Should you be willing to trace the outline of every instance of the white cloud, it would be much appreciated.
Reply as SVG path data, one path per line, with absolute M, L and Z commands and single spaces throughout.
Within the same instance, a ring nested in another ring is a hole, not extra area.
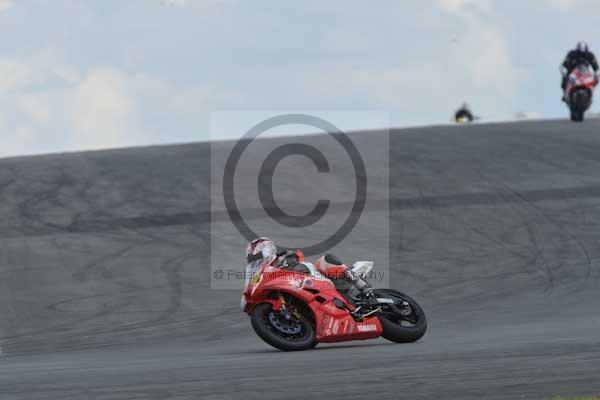
M 50 53 L 41 54 L 37 53 L 26 59 L 0 59 L 0 133 L 5 139 L 0 149 L 0 156 L 62 151 L 87 150 L 162 143 L 194 139 L 194 135 L 198 134 L 197 140 L 206 139 L 199 132 L 208 133 L 201 123 L 203 117 L 208 125 L 209 109 L 222 108 L 240 95 L 219 87 L 179 86 L 160 76 L 128 71 L 119 68 L 107 66 L 80 69 L 74 65 L 61 63 Z
M 236 94 L 219 88 L 201 87 L 180 87 L 156 75 L 123 71 L 113 68 L 97 68 L 88 72 L 76 88 L 76 95 L 72 97 L 72 117 L 74 122 L 72 140 L 70 146 L 80 149 L 110 148 L 176 141 L 175 137 L 184 134 L 191 136 L 201 128 L 200 117 L 203 113 L 208 117 L 208 110 L 235 98 Z
M 440 111 L 450 113 L 463 101 L 467 101 L 473 105 L 477 113 L 492 119 L 510 118 L 515 113 L 512 109 L 519 88 L 525 77 L 524 73 L 516 67 L 513 57 L 508 36 L 503 27 L 495 17 L 495 12 L 492 1 L 468 0 L 439 0 L 439 6 L 445 11 L 451 13 L 460 21 L 460 31 L 455 33 L 455 41 L 420 57 L 407 57 L 415 61 L 404 61 L 395 66 L 372 67 L 354 70 L 349 80 L 353 87 L 358 87 L 378 106 L 401 111 L 405 121 L 410 122 L 416 113 L 440 115 Z
M 14 3 L 13 0 L 0 0 L 0 12 L 2 12 L 12 7 Z
M 126 91 L 127 77 L 118 70 L 109 68 L 98 68 L 90 70 L 78 84 L 74 94 L 71 115 L 73 123 L 73 140 L 72 144 L 78 148 L 87 149 L 114 147 L 130 143 L 135 143 L 136 133 L 130 125 L 129 118 L 134 108 L 134 101 Z
M 189 0 L 161 0 L 161 5 L 175 7 L 184 7 L 188 5 L 189 4 Z
M 464 77 L 466 81 L 471 78 L 477 86 L 484 89 L 490 89 L 503 96 L 509 96 L 516 93 L 522 76 L 514 65 L 507 36 L 502 30 L 493 26 L 487 25 L 475 19 L 467 22 L 467 32 L 461 39 L 455 55 L 457 60 L 461 60 L 465 71 L 469 74 Z M 472 54 L 472 57 L 463 58 L 464 54 Z
M 562 11 L 566 11 L 571 9 L 578 5 L 579 4 L 576 4 L 581 2 L 578 0 L 547 0 L 550 5 L 559 9 Z
M 597 14 L 597 8 L 598 4 L 597 0 L 544 0 L 542 5 L 552 7 L 552 8 L 561 12 L 568 12 L 570 15 L 563 15 L 563 18 L 572 18 L 576 16 L 586 15 L 588 16 Z M 586 29 L 589 30 L 589 27 Z
M 440 0 L 441 5 L 448 10 L 456 13 L 463 23 L 464 29 L 462 33 L 457 36 L 454 45 L 447 48 L 449 64 L 448 69 L 454 78 L 463 84 L 457 90 L 463 90 L 466 97 L 480 98 L 477 103 L 486 102 L 492 107 L 486 111 L 497 116 L 501 114 L 508 115 L 514 99 L 522 82 L 526 79 L 526 74 L 517 68 L 511 49 L 507 30 L 494 9 L 494 2 L 490 0 Z M 491 105 L 495 102 L 496 106 Z
M 16 155 L 27 154 L 35 143 L 33 133 L 31 129 L 24 126 L 19 127 L 19 128 L 12 132 L 12 140 L 4 140 L 2 144 L 0 156 L 12 156 Z M 0 129 L 4 129 L 4 125 L 3 120 L 0 124 Z
M 444 83 L 443 78 L 433 65 L 422 64 L 424 65 L 412 65 L 376 70 L 359 70 L 354 72 L 351 77 L 353 84 L 363 88 L 374 101 L 383 107 L 396 108 L 407 110 L 414 106 L 414 102 L 420 103 L 429 101 L 424 94 L 434 94 Z
M 20 88 L 33 83 L 34 79 L 33 72 L 29 65 L 23 62 L 11 60 L 0 60 L 0 91 L 6 91 Z
M 176 8 L 187 8 L 199 12 L 203 16 L 216 16 L 221 14 L 225 7 L 232 5 L 237 0 L 161 0 L 160 3 L 162 6 Z
M 41 51 L 27 58 L 17 59 L 0 59 L 0 92 L 28 90 L 36 86 L 40 86 L 51 81 L 58 81 L 66 83 L 73 83 L 80 79 L 78 75 L 76 67 L 62 63 L 56 60 L 56 54 L 46 51 Z
M 444 10 L 448 12 L 458 14 L 462 14 L 466 12 L 478 12 L 491 13 L 493 9 L 493 0 L 437 0 L 438 4 Z
M 49 104 L 51 100 L 47 96 L 36 94 L 29 93 L 17 96 L 17 107 L 27 116 L 37 123 L 45 123 L 49 121 L 51 112 L 50 109 Z
M 594 40 L 593 12 L 579 5 L 594 4 L 591 0 L 541 0 L 525 4 L 523 12 L 515 12 L 514 4 L 497 0 L 436 0 L 423 6 L 417 3 L 378 5 L 337 0 L 325 3 L 317 0 L 265 8 L 260 13 L 248 14 L 249 6 L 230 7 L 236 0 L 152 0 L 153 8 L 142 2 L 126 2 L 117 13 L 113 7 L 79 5 L 80 9 L 43 1 L 46 12 L 32 13 L 31 30 L 16 20 L 30 3 L 0 0 L 0 12 L 14 3 L 13 10 L 3 13 L 3 37 L 25 38 L 20 45 L 0 56 L 0 128 L 4 137 L 13 138 L 18 131 L 22 142 L 35 138 L 27 152 L 56 151 L 205 139 L 209 111 L 216 109 L 362 109 L 382 108 L 391 110 L 399 125 L 408 120 L 423 123 L 443 121 L 463 101 L 468 101 L 482 117 L 512 117 L 518 109 L 539 109 L 551 117 L 560 106 L 557 84 L 547 84 L 557 77 L 556 63 L 577 40 Z M 565 32 L 551 28 L 560 16 L 572 20 L 574 15 L 588 19 Z M 69 15 L 74 24 L 63 24 L 59 30 L 48 31 L 47 27 L 61 15 Z M 525 81 L 524 69 L 531 71 L 531 85 Z M 3 144 L 0 150 L 5 155 L 9 147 Z M 311 24 L 297 24 L 298 18 Z M 563 14 L 556 9 L 569 9 Z

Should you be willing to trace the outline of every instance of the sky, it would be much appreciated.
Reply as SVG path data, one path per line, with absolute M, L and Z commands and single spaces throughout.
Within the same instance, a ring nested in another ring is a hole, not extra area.
M 565 118 L 568 112 L 561 102 L 559 66 L 566 52 L 582 39 L 600 52 L 600 4 L 597 0 L 456 0 L 402 1 L 307 0 L 301 1 L 195 0 L 0 0 L 0 157 L 18 155 L 211 140 L 227 137 L 227 132 L 210 133 L 210 117 L 212 111 L 388 111 L 391 127 L 449 123 L 452 112 L 465 100 L 484 121 L 510 120 L 520 111 L 548 118 Z M 356 120 L 356 128 L 369 128 L 369 122 Z

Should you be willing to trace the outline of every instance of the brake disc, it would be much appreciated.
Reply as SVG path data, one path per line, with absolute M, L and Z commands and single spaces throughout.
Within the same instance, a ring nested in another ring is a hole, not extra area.
M 301 326 L 299 322 L 293 319 L 287 320 L 283 320 L 273 312 L 272 311 L 269 315 L 269 320 L 273 327 L 282 332 L 289 335 L 294 335 L 300 333 L 301 329 Z
M 400 314 L 405 317 L 406 317 L 412 314 L 413 312 L 412 308 L 408 302 L 404 301 L 400 308 L 399 306 L 400 312 Z

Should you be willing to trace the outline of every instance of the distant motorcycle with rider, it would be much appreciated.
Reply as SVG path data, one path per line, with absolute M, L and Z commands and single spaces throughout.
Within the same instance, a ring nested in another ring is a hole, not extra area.
M 598 72 L 599 66 L 595 56 L 589 49 L 588 45 L 584 42 L 579 42 L 575 48 L 568 53 L 564 61 L 560 67 L 562 77 L 561 87 L 563 91 L 562 101 L 569 107 L 570 113 L 570 119 L 574 122 L 582 122 L 585 117 L 585 113 L 591 106 L 593 99 L 594 91 L 599 81 L 599 77 Z
M 583 122 L 585 118 L 585 114 L 590 108 L 593 102 L 594 92 L 596 87 L 600 81 L 599 65 L 597 61 L 596 57 L 585 42 L 578 42 L 575 48 L 569 52 L 560 66 L 560 70 L 562 77 L 561 83 L 562 95 L 562 101 L 569 107 L 571 121 L 576 122 Z M 479 118 L 474 116 L 468 104 L 464 103 L 454 114 L 453 119 L 456 124 L 468 124 L 473 122 Z

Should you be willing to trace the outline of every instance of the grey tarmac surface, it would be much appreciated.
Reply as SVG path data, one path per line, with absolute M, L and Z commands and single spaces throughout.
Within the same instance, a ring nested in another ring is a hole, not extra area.
M 370 398 L 543 399 L 558 395 L 600 395 L 600 121 L 591 120 L 579 125 L 564 121 L 552 121 L 393 130 L 390 135 L 390 191 L 378 201 L 390 204 L 390 286 L 408 293 L 422 303 L 431 324 L 426 337 L 414 344 L 397 345 L 381 340 L 318 346 L 313 352 L 283 353 L 269 347 L 252 332 L 247 316 L 239 312 L 239 291 L 210 289 L 209 173 L 211 147 L 203 143 L 5 159 L 0 164 L 0 399 L 193 399 Z M 352 243 L 342 256 L 346 260 L 361 259 L 386 250 L 370 239 L 380 229 L 375 222 L 362 243 Z M 310 176 L 294 180 L 293 168 L 283 168 L 279 182 L 294 182 L 291 193 L 314 191 Z M 239 265 L 245 243 L 232 241 L 229 249 L 219 249 L 223 265 Z M 214 234 L 226 237 L 232 233 L 219 229 L 227 213 L 213 213 Z M 380 131 L 351 134 L 353 141 L 366 143 Z M 332 201 L 344 202 L 344 188 L 330 187 Z M 288 197 L 300 209 L 313 202 L 301 195 Z M 372 148 L 362 155 L 373 160 L 384 149 Z M 228 143 L 216 143 L 211 150 L 225 155 Z M 369 210 L 362 218 L 377 220 L 377 211 Z M 304 138 L 319 147 L 323 137 Z M 260 223 L 260 213 L 249 210 L 250 218 Z

